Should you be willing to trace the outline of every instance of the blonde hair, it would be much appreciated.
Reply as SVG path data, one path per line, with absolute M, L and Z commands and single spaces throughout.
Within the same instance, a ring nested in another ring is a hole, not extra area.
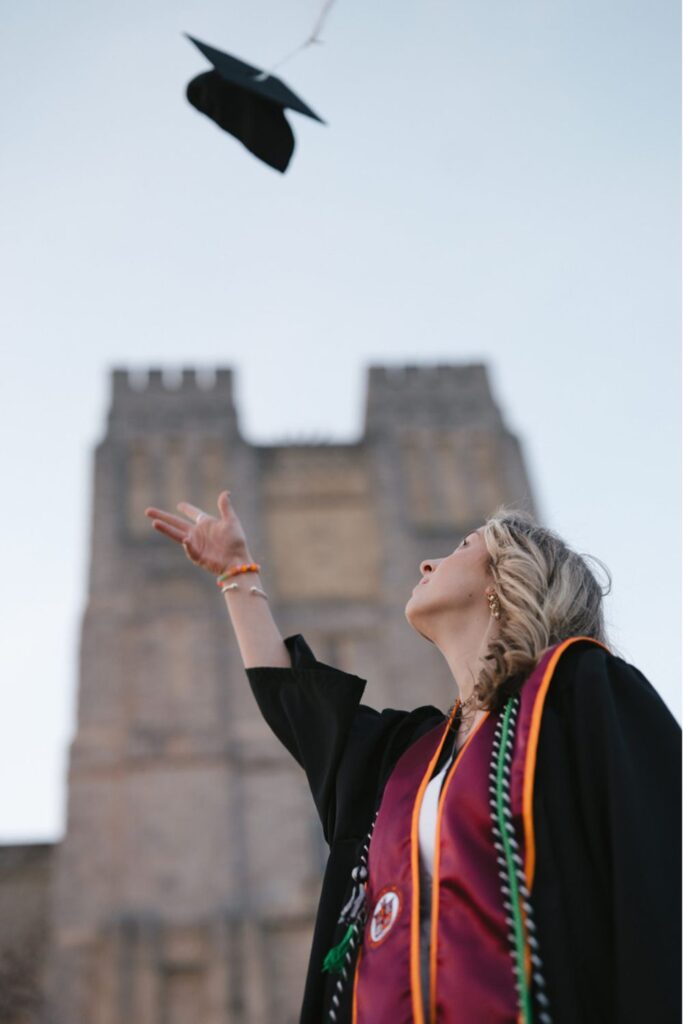
M 607 638 L 603 610 L 603 597 L 610 592 L 612 579 L 608 568 L 594 556 L 576 553 L 555 531 L 539 525 L 527 511 L 502 504 L 485 522 L 482 533 L 490 557 L 489 566 L 500 609 L 496 636 L 491 640 L 484 658 L 492 664 L 481 669 L 474 686 L 474 704 L 494 711 L 501 710 L 510 695 L 516 693 L 536 665 L 544 649 L 573 636 L 589 636 L 605 644 L 615 653 Z M 586 559 L 597 561 L 607 575 L 607 588 L 603 592 Z

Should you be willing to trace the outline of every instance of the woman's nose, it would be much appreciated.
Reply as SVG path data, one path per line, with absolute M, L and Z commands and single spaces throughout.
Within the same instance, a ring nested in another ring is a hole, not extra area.
M 436 560 L 425 560 L 420 563 L 420 570 L 423 575 L 426 575 L 432 572 L 436 564 Z

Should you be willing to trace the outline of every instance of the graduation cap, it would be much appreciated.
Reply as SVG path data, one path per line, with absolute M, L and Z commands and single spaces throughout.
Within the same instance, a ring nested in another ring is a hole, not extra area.
M 214 70 L 201 74 L 190 81 L 186 90 L 187 99 L 193 106 L 235 137 L 258 158 L 281 172 L 287 169 L 294 147 L 294 134 L 284 114 L 285 107 L 294 110 L 325 124 L 323 120 L 316 114 L 278 78 L 186 35 L 213 65 Z

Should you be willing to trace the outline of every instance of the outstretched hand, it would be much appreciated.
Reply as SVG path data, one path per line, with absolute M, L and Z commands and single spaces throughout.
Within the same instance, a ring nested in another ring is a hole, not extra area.
M 186 518 L 152 507 L 147 507 L 143 513 L 152 520 L 153 527 L 161 533 L 180 544 L 191 561 L 215 575 L 220 574 L 232 562 L 250 560 L 245 532 L 230 500 L 230 491 L 226 490 L 220 493 L 217 501 L 220 517 L 211 516 L 189 502 L 179 502 L 176 507 Z

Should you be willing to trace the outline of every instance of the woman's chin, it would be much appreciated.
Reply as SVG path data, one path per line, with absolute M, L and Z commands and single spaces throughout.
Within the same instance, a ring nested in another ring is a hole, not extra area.
M 413 589 L 406 603 L 406 608 L 412 604 L 414 604 L 419 601 L 419 595 L 423 585 L 418 582 Z
M 413 593 L 408 599 L 404 607 L 404 614 L 407 620 L 413 628 L 416 628 L 413 619 L 417 613 L 416 605 L 419 603 L 415 600 L 415 596 Z

